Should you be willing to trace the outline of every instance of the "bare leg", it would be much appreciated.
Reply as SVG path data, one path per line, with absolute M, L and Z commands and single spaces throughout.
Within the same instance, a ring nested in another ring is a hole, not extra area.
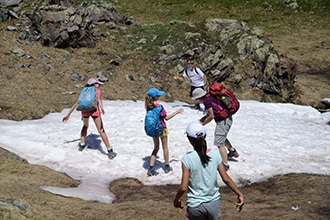
M 108 154 L 109 159 L 111 159 L 115 158 L 117 154 L 113 151 L 113 149 L 110 144 L 108 137 L 104 129 L 103 124 L 101 117 L 94 117 L 93 119 L 99 133 L 107 149 L 108 153 L 107 156 Z
M 81 134 L 80 141 L 81 143 L 85 143 L 87 134 L 87 132 L 89 124 L 89 118 L 85 118 L 81 119 L 83 120 L 83 126 L 81 130 Z
M 226 139 L 225 146 L 228 148 L 229 152 L 227 155 L 227 157 L 237 157 L 235 158 L 239 157 L 239 155 L 235 148 L 232 146 L 228 139 Z
M 101 137 L 103 142 L 104 142 L 105 145 L 108 150 L 111 148 L 110 145 L 110 143 L 108 137 L 105 132 L 104 128 L 103 127 L 103 123 L 101 117 L 96 117 L 92 119 L 94 120 L 94 122 Z
M 165 165 L 168 165 L 169 163 L 169 157 L 168 142 L 168 137 L 166 136 L 164 137 L 162 137 L 161 140 L 162 144 L 163 152 L 165 163 Z
M 153 138 L 154 146 L 154 148 L 151 155 L 150 162 L 150 166 L 154 166 L 156 160 L 156 156 L 157 156 L 159 150 L 159 146 L 160 142 L 158 136 L 157 138 Z
M 233 148 L 229 140 L 227 139 L 226 138 L 225 145 L 226 146 L 228 150 L 232 150 Z
M 226 147 L 224 146 L 218 146 L 219 152 L 220 150 L 220 156 L 221 154 L 223 164 L 228 164 L 227 153 Z

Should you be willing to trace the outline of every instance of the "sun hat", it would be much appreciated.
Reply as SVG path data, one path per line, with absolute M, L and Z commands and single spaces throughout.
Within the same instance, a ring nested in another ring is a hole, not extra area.
M 193 90 L 192 95 L 192 100 L 195 100 L 200 98 L 206 95 L 207 93 L 206 91 L 200 88 L 197 88 Z
M 101 85 L 104 83 L 100 82 L 97 78 L 90 78 L 87 83 L 88 85 L 92 85 L 96 83 Z
M 155 97 L 156 96 L 162 96 L 164 93 L 164 91 L 159 91 L 158 89 L 154 88 L 150 88 L 147 93 L 147 94 L 150 98 L 151 99 Z
M 205 127 L 198 122 L 193 122 L 191 123 L 187 126 L 186 131 L 187 136 L 194 138 L 197 138 L 201 133 L 203 137 L 204 135 L 205 137 L 206 133 Z

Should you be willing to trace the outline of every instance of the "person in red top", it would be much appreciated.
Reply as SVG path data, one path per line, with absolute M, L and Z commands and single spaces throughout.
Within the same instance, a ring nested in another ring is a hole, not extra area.
M 239 155 L 235 148 L 232 146 L 227 137 L 227 135 L 232 125 L 233 121 L 232 115 L 225 119 L 221 119 L 216 117 L 218 112 L 220 112 L 223 108 L 217 99 L 209 94 L 204 90 L 196 87 L 192 94 L 192 99 L 198 102 L 203 102 L 206 112 L 207 110 L 207 115 L 200 119 L 200 124 L 205 125 L 214 120 L 216 122 L 216 126 L 214 134 L 214 143 L 218 148 L 220 152 L 224 166 L 229 171 L 228 157 L 239 157 Z M 226 148 L 228 148 L 228 154 Z
M 92 118 L 99 133 L 107 149 L 109 158 L 112 159 L 117 155 L 113 150 L 113 149 L 110 144 L 108 137 L 104 129 L 102 120 L 101 115 L 105 113 L 101 97 L 101 94 L 100 85 L 104 84 L 97 79 L 97 78 L 90 78 L 87 83 L 86 86 L 95 86 L 96 90 L 97 109 L 87 112 L 81 112 L 82 116 L 83 126 L 81 132 L 81 134 L 79 146 L 79 151 L 82 151 L 86 146 L 86 137 L 89 124 L 89 117 L 93 117 Z M 63 117 L 62 122 L 66 122 L 68 121 L 71 114 L 76 108 L 78 104 L 77 100 L 70 109 L 66 116 Z

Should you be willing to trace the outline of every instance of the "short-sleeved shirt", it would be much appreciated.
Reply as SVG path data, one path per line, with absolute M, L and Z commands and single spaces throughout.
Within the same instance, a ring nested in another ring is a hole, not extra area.
M 220 195 L 218 183 L 218 173 L 217 169 L 222 160 L 220 156 L 219 150 L 213 149 L 206 154 L 212 158 L 205 167 L 203 165 L 197 152 L 195 151 L 190 152 L 184 156 L 181 160 L 185 167 L 189 170 L 190 174 L 189 178 L 187 196 L 187 207 L 198 207 L 201 203 L 213 201 L 220 199 Z
M 204 73 L 197 67 L 194 67 L 192 72 L 189 68 L 185 69 L 188 70 L 183 72 L 183 77 L 188 77 L 190 79 L 191 85 L 192 86 L 196 87 L 200 87 L 204 86 L 205 82 L 204 81 Z M 196 69 L 198 73 L 196 73 L 195 68 L 197 68 Z
M 213 119 L 217 122 L 221 120 L 222 119 L 217 118 L 216 115 L 224 108 L 221 105 L 219 100 L 218 100 L 214 97 L 208 94 L 204 97 L 203 102 L 204 105 L 206 110 L 210 108 L 212 108 L 214 113 L 215 118 Z
M 90 111 L 86 112 L 82 112 L 82 117 L 88 117 L 90 116 L 95 117 L 99 117 L 101 114 L 101 112 L 99 108 L 99 104 L 97 101 L 97 106 L 95 110 Z M 99 97 L 100 92 L 100 88 L 96 87 L 95 90 L 96 88 L 96 97 Z
M 162 105 L 162 109 L 160 113 L 160 126 L 163 128 L 167 128 L 167 127 L 165 120 L 166 115 L 167 117 L 167 112 L 163 106 Z M 157 108 L 157 106 L 161 106 L 161 104 L 157 103 L 156 106 Z

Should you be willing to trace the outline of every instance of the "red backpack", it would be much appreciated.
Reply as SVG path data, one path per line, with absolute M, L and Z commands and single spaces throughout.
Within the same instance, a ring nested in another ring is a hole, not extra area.
M 220 101 L 221 105 L 223 108 L 220 112 L 215 115 L 215 118 L 220 119 L 225 119 L 231 115 L 235 114 L 238 110 L 240 106 L 240 103 L 232 92 L 222 84 L 218 82 L 215 82 L 209 85 L 209 93 Z

